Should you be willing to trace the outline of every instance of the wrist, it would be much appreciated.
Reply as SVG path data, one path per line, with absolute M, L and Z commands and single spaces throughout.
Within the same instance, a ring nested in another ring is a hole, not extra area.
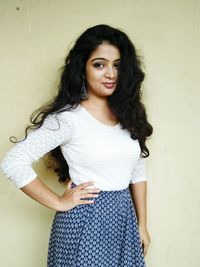
M 65 210 L 63 208 L 62 197 L 58 197 L 56 208 L 56 211 L 62 212 Z
M 147 227 L 146 223 L 138 223 L 138 227 L 141 229 L 147 229 Z

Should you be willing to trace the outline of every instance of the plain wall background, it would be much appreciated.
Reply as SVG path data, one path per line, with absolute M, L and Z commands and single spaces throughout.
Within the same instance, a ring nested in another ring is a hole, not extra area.
M 0 6 L 0 74 L 1 149 L 0 160 L 13 145 L 8 139 L 12 135 L 23 138 L 25 126 L 29 123 L 30 114 L 52 96 L 59 80 L 59 69 L 62 65 L 68 49 L 79 35 L 88 27 L 103 23 L 122 29 L 130 36 L 139 53 L 144 59 L 146 77 L 143 87 L 144 92 L 143 99 L 147 109 L 149 121 L 154 127 L 154 134 L 147 144 L 150 150 L 150 156 L 147 161 L 147 171 L 149 175 L 148 188 L 148 227 L 152 240 L 146 259 L 147 267 L 189 267 L 198 267 L 200 260 L 200 236 L 199 232 L 200 216 L 199 175 L 200 171 L 198 154 L 200 130 L 199 122 L 200 112 L 199 101 L 200 93 L 199 89 L 200 29 L 200 0 L 154 0 L 150 1 L 140 0 L 103 0 L 99 1 L 85 0 L 52 0 L 30 1 L 0 0 Z M 54 212 L 32 200 L 19 190 L 6 178 L 1 173 L 0 189 L 0 265 L 8 267 L 45 267 L 49 234 Z M 41 160 L 34 167 L 44 182 L 60 194 L 65 188 L 56 181 L 55 174 L 50 170 L 46 170 Z

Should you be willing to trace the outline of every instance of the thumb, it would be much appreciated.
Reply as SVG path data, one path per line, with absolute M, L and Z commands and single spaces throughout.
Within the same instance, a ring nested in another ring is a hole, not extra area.
M 71 188 L 72 180 L 70 178 L 70 180 L 67 184 L 67 185 L 66 189 L 70 189 Z

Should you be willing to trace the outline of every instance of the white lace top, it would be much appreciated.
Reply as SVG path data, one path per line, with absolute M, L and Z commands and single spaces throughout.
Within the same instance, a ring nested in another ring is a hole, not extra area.
M 130 133 L 126 130 L 122 130 L 119 123 L 114 126 L 110 126 L 103 123 L 98 120 L 82 106 L 78 105 L 75 109 L 57 114 L 48 115 L 41 127 L 28 134 L 27 139 L 17 144 L 10 150 L 6 154 L 1 164 L 1 169 L 4 174 L 13 181 L 18 188 L 25 186 L 38 176 L 31 164 L 35 162 L 48 152 L 58 146 L 60 146 L 63 154 L 68 163 L 70 176 L 73 182 L 77 185 L 84 182 L 92 180 L 95 182 L 91 189 L 94 185 L 102 190 L 118 190 L 125 189 L 131 183 L 137 183 L 143 181 L 147 181 L 147 177 L 145 169 L 145 159 L 140 157 L 140 148 L 138 140 L 134 140 L 130 137 Z

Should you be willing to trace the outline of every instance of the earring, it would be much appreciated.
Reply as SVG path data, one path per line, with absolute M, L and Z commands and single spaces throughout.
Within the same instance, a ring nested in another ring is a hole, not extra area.
M 84 77 L 83 79 L 83 83 L 81 89 L 81 93 L 80 94 L 81 98 L 85 99 L 86 97 L 87 99 L 88 93 L 87 95 L 87 90 L 85 84 Z

